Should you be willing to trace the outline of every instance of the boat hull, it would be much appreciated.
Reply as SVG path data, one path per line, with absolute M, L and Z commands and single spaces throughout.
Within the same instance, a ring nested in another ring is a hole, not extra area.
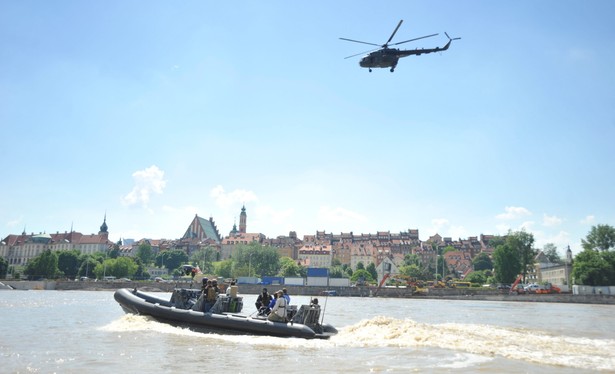
M 264 318 L 256 318 L 240 314 L 228 313 L 217 314 L 177 308 L 168 301 L 137 290 L 123 289 L 118 289 L 113 296 L 126 313 L 150 316 L 159 321 L 185 327 L 199 331 L 221 331 L 257 335 L 267 335 L 283 337 L 293 337 L 310 339 L 317 338 L 326 339 L 338 332 L 331 325 L 323 325 L 318 333 L 308 326 L 297 323 L 287 323 L 271 322 Z

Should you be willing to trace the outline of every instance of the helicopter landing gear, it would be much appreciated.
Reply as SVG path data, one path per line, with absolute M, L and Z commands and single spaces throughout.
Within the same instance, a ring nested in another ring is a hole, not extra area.
M 370 67 L 368 70 L 371 74 L 372 70 Z
M 394 68 L 392 67 L 390 70 L 391 74 L 392 73 L 394 72 Z

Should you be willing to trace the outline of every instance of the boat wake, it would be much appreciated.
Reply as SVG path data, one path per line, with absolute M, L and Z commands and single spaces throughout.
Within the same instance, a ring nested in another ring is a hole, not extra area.
M 341 329 L 340 333 L 329 341 L 339 346 L 362 347 L 397 347 L 401 348 L 428 347 L 455 350 L 485 356 L 501 356 L 509 359 L 520 360 L 542 364 L 596 370 L 615 370 L 615 339 L 597 339 L 556 336 L 540 331 L 471 324 L 448 323 L 442 324 L 425 324 L 406 319 L 402 320 L 386 317 L 375 317 Z
M 149 317 L 131 314 L 127 314 L 99 329 L 111 332 L 150 332 L 175 335 L 197 339 L 205 339 L 214 344 L 273 346 L 284 348 L 299 348 L 317 351 L 351 347 L 384 348 L 438 348 L 471 355 L 467 356 L 478 362 L 484 358 L 501 357 L 546 365 L 593 370 L 615 370 L 615 339 L 594 339 L 552 335 L 548 332 L 483 325 L 454 323 L 436 324 L 426 324 L 407 319 L 403 320 L 380 316 L 341 328 L 338 334 L 327 340 L 307 340 L 299 338 L 279 338 L 268 336 L 250 336 L 216 333 L 201 333 L 155 321 Z
M 106 325 L 99 328 L 100 331 L 104 331 L 117 333 L 130 332 L 149 332 L 201 339 L 213 340 L 217 343 L 239 343 L 243 345 L 264 346 L 276 346 L 289 348 L 296 347 L 317 349 L 321 347 L 324 340 L 317 339 L 309 340 L 298 338 L 247 335 L 242 333 L 234 333 L 230 332 L 224 333 L 217 331 L 209 333 L 193 331 L 187 328 L 175 326 L 165 323 L 159 322 L 152 318 L 147 316 L 132 314 L 126 314 Z

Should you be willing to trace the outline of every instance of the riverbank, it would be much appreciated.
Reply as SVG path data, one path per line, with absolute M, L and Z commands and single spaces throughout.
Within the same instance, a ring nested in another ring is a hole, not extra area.
M 575 295 L 567 293 L 559 294 L 530 294 L 518 295 L 501 293 L 494 289 L 474 288 L 442 289 L 433 288 L 423 295 L 412 294 L 411 289 L 403 288 L 382 288 L 378 290 L 374 287 L 339 287 L 287 286 L 291 295 L 297 295 L 317 297 L 322 297 L 324 291 L 335 291 L 336 296 L 356 297 L 432 299 L 522 302 L 574 303 L 587 304 L 600 304 L 615 305 L 615 295 Z M 190 287 L 190 282 L 173 283 L 145 281 L 141 282 L 98 282 L 90 281 L 86 282 L 68 281 L 5 281 L 4 284 L 16 290 L 88 290 L 92 291 L 105 290 L 113 290 L 121 288 L 132 288 L 136 287 L 147 292 L 171 292 L 176 287 Z M 271 292 L 284 286 L 278 285 L 267 285 L 242 284 L 238 286 L 241 294 L 259 294 L 264 286 Z M 196 283 L 192 287 L 200 287 Z

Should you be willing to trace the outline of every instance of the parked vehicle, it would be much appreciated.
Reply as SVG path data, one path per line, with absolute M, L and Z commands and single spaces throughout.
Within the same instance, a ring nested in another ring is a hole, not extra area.
M 524 289 L 526 293 L 535 293 L 542 287 L 539 285 L 534 283 L 532 284 L 527 285 Z
M 525 285 L 523 284 L 518 284 L 514 290 L 511 290 L 511 292 L 519 294 L 524 294 L 526 293 L 525 289 Z
M 560 288 L 549 283 L 543 287 L 542 287 L 536 291 L 536 293 L 541 294 L 560 293 L 561 293 L 561 289 Z

